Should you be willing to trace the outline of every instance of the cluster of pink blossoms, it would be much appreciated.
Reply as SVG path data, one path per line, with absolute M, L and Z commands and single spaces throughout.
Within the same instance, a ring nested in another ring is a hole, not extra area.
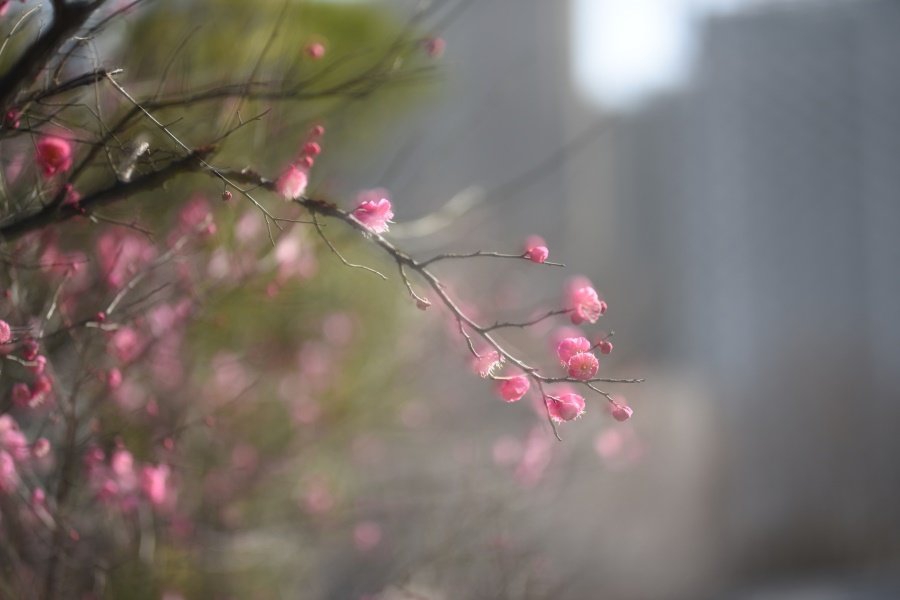
M 2 414 L 0 418 L 0 493 L 11 494 L 17 489 L 20 481 L 20 471 L 29 461 L 42 458 L 49 453 L 49 442 L 41 437 L 33 446 L 29 446 L 26 438 L 13 418 L 8 414 Z
M 298 155 L 292 162 L 281 174 L 275 183 L 276 191 L 286 200 L 291 200 L 299 198 L 305 193 L 309 179 L 309 171 L 313 166 L 316 158 L 322 151 L 321 146 L 318 141 L 324 133 L 324 127 L 316 124 L 309 132 L 306 140 L 302 146 Z
M 598 349 L 600 354 L 609 355 L 614 348 L 607 335 L 593 344 L 576 329 L 563 328 L 558 335 L 555 347 L 557 359 L 569 378 L 590 383 L 599 371 L 599 361 L 593 350 Z M 496 392 L 506 403 L 518 402 L 527 394 L 531 387 L 529 374 L 520 374 L 508 376 L 494 376 L 493 372 L 503 364 L 503 356 L 495 350 L 483 350 L 473 361 L 473 369 L 483 377 L 491 377 L 497 381 Z M 578 276 L 567 287 L 567 312 L 571 313 L 572 320 L 578 324 L 584 321 L 595 322 L 607 311 L 607 306 L 588 279 Z M 571 421 L 580 417 L 585 411 L 585 398 L 564 386 L 551 393 L 543 393 L 543 402 L 549 416 L 555 422 Z M 522 257 L 542 264 L 550 254 L 541 238 L 531 237 L 526 244 L 526 250 Z M 607 396 L 611 415 L 618 421 L 628 420 L 634 414 L 631 408 Z
M 105 453 L 98 447 L 91 448 L 85 456 L 85 467 L 93 489 L 98 499 L 125 512 L 132 512 L 143 498 L 151 505 L 158 509 L 171 508 L 171 504 L 174 500 L 174 489 L 170 481 L 170 468 L 165 464 L 156 465 L 148 464 L 138 467 L 131 452 L 120 446 L 112 453 L 108 465 L 105 460 Z
M 46 400 L 50 398 L 53 388 L 53 384 L 49 376 L 45 373 L 47 364 L 47 357 L 39 353 L 39 346 L 35 340 L 26 337 L 19 346 L 19 355 L 17 362 L 24 366 L 32 378 L 32 383 L 18 382 L 13 385 L 11 391 L 12 404 L 17 407 L 24 408 L 35 408 L 44 404 Z M 13 340 L 11 327 L 6 321 L 0 320 L 0 354 L 9 354 L 14 350 L 10 344 Z

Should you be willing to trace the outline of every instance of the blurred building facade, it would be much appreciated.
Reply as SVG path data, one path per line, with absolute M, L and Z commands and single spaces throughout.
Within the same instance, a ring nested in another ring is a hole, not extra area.
M 597 256 L 595 275 L 619 297 L 617 321 L 644 359 L 687 369 L 711 385 L 709 410 L 719 415 L 720 454 L 727 460 L 719 496 L 703 500 L 716 505 L 720 565 L 742 582 L 801 577 L 836 569 L 894 568 L 900 555 L 900 440 L 893 430 L 900 419 L 900 320 L 895 311 L 900 286 L 900 4 L 888 0 L 836 1 L 779 4 L 712 20 L 706 29 L 691 85 L 616 121 L 593 155 L 573 161 L 568 213 L 569 256 Z M 570 128 L 583 127 L 584 113 L 571 119 Z M 608 235 L 590 235 L 595 223 Z M 602 166 L 587 170 L 584 165 L 599 160 Z

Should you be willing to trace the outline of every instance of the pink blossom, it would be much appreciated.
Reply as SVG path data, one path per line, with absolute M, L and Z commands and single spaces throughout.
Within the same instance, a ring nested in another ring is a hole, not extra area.
M 215 233 L 216 229 L 214 224 L 211 219 L 211 207 L 207 198 L 201 194 L 194 194 L 181 210 L 178 217 L 179 227 L 170 241 L 171 242 L 180 234 L 197 232 L 198 230 L 202 233 L 209 234 Z M 201 226 L 205 227 L 200 231 Z
M 502 365 L 504 359 L 496 350 L 484 351 L 477 357 L 473 358 L 472 367 L 482 378 L 487 378 L 498 368 Z
M 430 37 L 423 40 L 423 47 L 428 56 L 436 59 L 442 56 L 446 48 L 446 43 L 444 39 L 440 37 Z
M 33 373 L 37 375 L 42 375 L 46 367 L 47 362 L 47 358 L 43 355 L 39 355 L 31 362 L 34 363 L 28 366 L 29 370 Z
M 142 351 L 144 343 L 139 334 L 132 327 L 123 327 L 115 331 L 111 338 L 109 344 L 111 353 L 122 363 L 129 363 L 138 357 Z
M 36 154 L 35 159 L 44 176 L 48 178 L 58 173 L 67 171 L 72 167 L 72 151 L 70 143 L 66 140 L 62 138 L 54 136 L 45 136 L 38 141 L 36 145 Z
M 121 288 L 140 268 L 150 262 L 156 255 L 156 247 L 144 238 L 130 232 L 124 232 L 120 229 L 109 229 L 99 237 L 96 247 L 100 266 L 108 285 L 115 289 Z
M 0 450 L 0 492 L 9 493 L 13 492 L 16 488 L 18 484 L 18 476 L 13 458 L 10 454 L 3 450 Z
M 11 341 L 12 337 L 11 326 L 5 321 L 0 319 L 0 344 L 5 344 Z
M 34 360 L 38 354 L 39 350 L 39 345 L 35 340 L 31 339 L 26 339 L 23 343 L 21 349 L 22 358 L 27 361 Z
M 51 445 L 48 439 L 42 437 L 38 439 L 33 443 L 31 451 L 32 451 L 32 455 L 36 458 L 41 458 L 46 457 L 49 453 L 51 449 Z
M 6 452 L 17 461 L 21 461 L 25 460 L 29 457 L 30 453 L 25 435 L 21 432 L 16 422 L 9 414 L 0 415 L 0 449 Z
M 291 163 L 282 173 L 275 184 L 276 190 L 285 200 L 290 200 L 299 198 L 305 193 L 308 182 L 308 176 L 306 172 L 295 165 Z
M 19 407 L 25 407 L 29 405 L 31 400 L 32 394 L 28 385 L 24 383 L 20 382 L 13 385 L 12 390 L 12 400 L 15 405 Z
M 361 192 L 358 198 L 359 202 L 359 206 L 351 213 L 358 221 L 372 232 L 380 234 L 388 231 L 388 224 L 394 216 L 392 209 L 392 205 L 385 190 L 376 189 Z
M 305 53 L 313 60 L 319 60 L 323 58 L 326 51 L 325 47 L 322 43 L 318 42 L 308 43 L 305 49 Z
M 633 409 L 626 405 L 616 402 L 611 404 L 611 414 L 616 421 L 623 422 L 629 420 L 633 414 Z
M 123 380 L 123 376 L 121 371 L 117 368 L 113 368 L 108 371 L 106 379 L 108 387 L 112 390 L 118 389 L 122 384 Z
M 515 402 L 521 399 L 530 387 L 530 382 L 527 376 L 523 375 L 516 375 L 499 381 L 497 388 L 499 395 L 508 403 Z
M 571 310 L 571 319 L 574 324 L 579 324 L 585 321 L 594 323 L 607 311 L 607 306 L 605 302 L 600 299 L 596 291 L 591 284 L 586 278 L 578 278 L 569 285 L 568 293 L 567 308 Z
M 12 108 L 7 111 L 4 122 L 5 126 L 11 129 L 18 129 L 20 125 L 21 111 L 15 108 Z M 0 3 L 0 17 L 5 8 L 7 0 L 4 2 Z
M 324 134 L 325 130 L 323 125 L 319 124 L 314 126 L 310 129 L 309 136 L 315 138 L 320 137 Z
M 165 465 L 157 466 L 144 466 L 141 471 L 141 488 L 151 504 L 158 507 L 165 503 L 169 491 L 168 482 L 170 471 L 169 467 Z
M 567 371 L 569 376 L 581 380 L 589 380 L 597 373 L 599 366 L 599 362 L 595 356 L 589 352 L 581 352 L 572 356 L 567 363 Z
M 357 549 L 362 552 L 367 552 L 373 549 L 379 545 L 382 539 L 382 530 L 379 524 L 372 521 L 364 521 L 357 524 L 354 528 L 353 535 L 354 543 Z
M 33 408 L 42 404 L 51 394 L 53 387 L 52 381 L 45 375 L 40 375 L 35 380 L 31 389 L 31 398 L 28 405 Z
M 128 493 L 137 489 L 138 485 L 138 477 L 134 470 L 134 460 L 133 456 L 129 451 L 120 448 L 113 453 L 110 464 L 111 471 L 114 475 L 115 481 L 121 493 Z
M 537 236 L 532 236 L 526 241 L 524 257 L 536 263 L 544 263 L 549 256 L 549 251 L 544 240 Z
M 589 351 L 591 346 L 589 340 L 583 337 L 579 336 L 577 337 L 568 337 L 561 340 L 557 346 L 557 354 L 562 366 L 567 366 L 569 361 L 575 354 Z
M 557 396 L 545 396 L 545 402 L 551 418 L 557 422 L 570 421 L 579 418 L 585 411 L 585 401 L 583 397 L 574 393 L 564 393 Z

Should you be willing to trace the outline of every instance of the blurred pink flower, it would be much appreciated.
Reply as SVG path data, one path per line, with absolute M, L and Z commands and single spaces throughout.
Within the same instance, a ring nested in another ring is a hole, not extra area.
M 13 458 L 10 454 L 3 450 L 0 450 L 0 492 L 9 493 L 13 492 L 16 488 L 18 484 L 18 476 Z
M 382 539 L 382 530 L 380 525 L 372 521 L 364 521 L 357 524 L 354 528 L 353 535 L 354 543 L 357 549 L 362 552 L 367 552 L 373 549 L 379 545 Z
M 58 173 L 66 171 L 70 169 L 72 165 L 72 153 L 71 144 L 65 139 L 55 136 L 43 136 L 36 144 L 36 151 L 35 160 L 43 175 L 48 178 Z
M 161 506 L 166 502 L 170 489 L 168 483 L 170 468 L 166 465 L 160 465 L 156 466 L 144 466 L 141 470 L 141 489 L 151 504 L 157 507 Z

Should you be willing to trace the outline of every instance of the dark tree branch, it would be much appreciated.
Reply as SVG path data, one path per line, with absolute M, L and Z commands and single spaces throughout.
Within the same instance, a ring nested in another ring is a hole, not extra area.
M 92 208 L 99 207 L 144 191 L 158 188 L 175 176 L 188 172 L 203 169 L 202 160 L 213 152 L 213 148 L 207 147 L 192 151 L 189 155 L 172 162 L 160 169 L 135 178 L 130 181 L 116 181 L 113 185 L 85 196 L 76 204 L 61 204 L 55 200 L 37 212 L 5 225 L 0 225 L 0 239 L 12 240 L 55 223 L 61 222 L 82 214 Z M 59 197 L 65 197 L 63 192 Z
M 54 18 L 50 27 L 45 31 L 29 46 L 12 66 L 0 79 L 0 105 L 5 113 L 13 99 L 23 86 L 29 84 L 49 62 L 61 46 L 81 27 L 102 1 L 67 3 L 62 0 L 53 0 Z

